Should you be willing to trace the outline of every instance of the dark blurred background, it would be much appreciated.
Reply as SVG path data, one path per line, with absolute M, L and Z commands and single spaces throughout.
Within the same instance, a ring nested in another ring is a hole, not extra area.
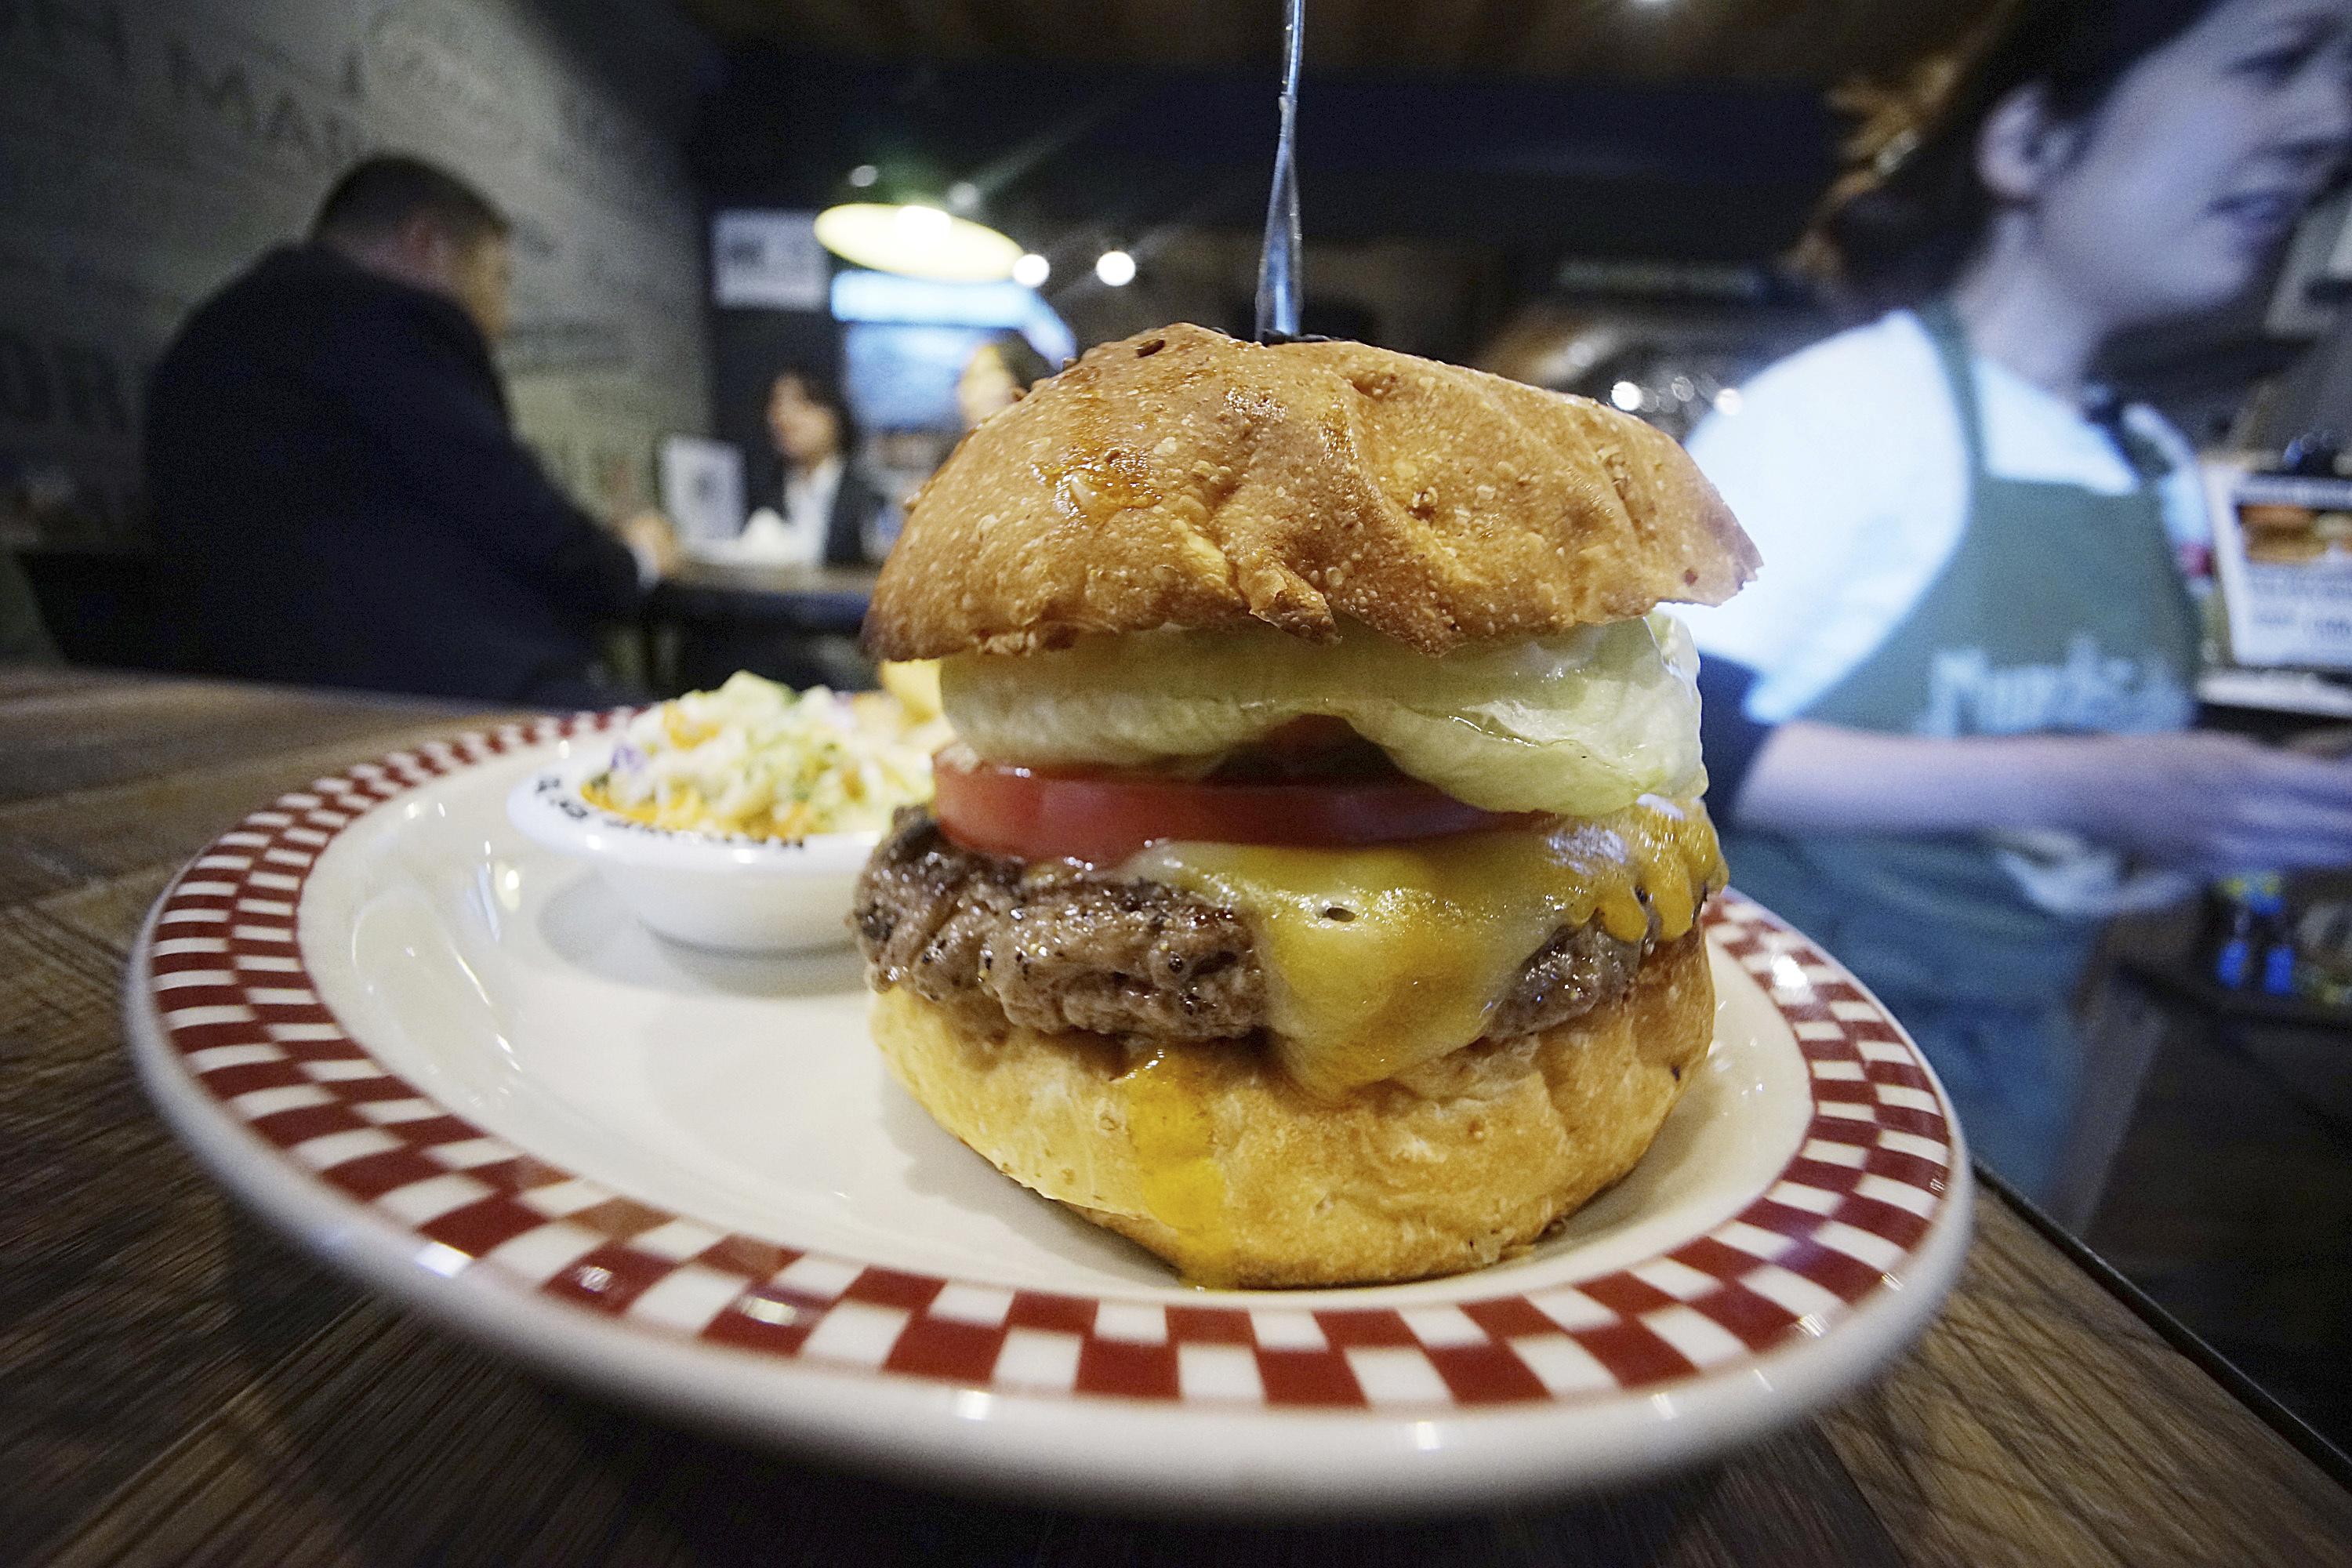
M 663 436 L 715 433 L 756 454 L 765 380 L 782 359 L 845 368 L 883 467 L 919 474 L 940 444 L 893 434 L 953 426 L 940 385 L 914 398 L 890 374 L 940 374 L 982 330 L 957 321 L 839 321 L 824 297 L 753 307 L 712 302 L 710 222 L 732 210 L 806 216 L 841 199 L 925 199 L 971 212 L 1051 263 L 1040 300 L 1080 347 L 1173 319 L 1247 327 L 1272 128 L 1276 6 L 996 0 L 855 5 L 800 0 L 428 0 L 326 8 L 278 1 L 24 0 L 0 14 L 0 534 L 26 554 L 68 650 L 136 657 L 135 631 L 107 616 L 108 560 L 142 548 L 136 408 L 143 374 L 184 312 L 270 243 L 299 232 L 331 177 L 364 150 L 414 151 L 465 172 L 517 219 L 517 327 L 501 352 L 521 429 L 568 489 L 606 514 L 658 500 L 656 458 Z M 1838 128 L 1823 91 L 1860 72 L 1887 77 L 1964 33 L 1983 8 L 1837 0 L 1412 5 L 1316 4 L 1301 128 L 1309 328 L 1623 400 L 1677 431 L 1743 374 L 1828 325 L 1811 288 L 1780 263 L 1832 172 Z M 2271 308 L 2265 292 L 2220 328 L 2135 347 L 2124 369 L 2193 436 L 2213 437 L 2328 324 L 2324 310 Z M 2340 388 L 2299 385 L 2270 425 L 2297 426 Z M 1136 258 L 1132 283 L 1100 282 L 1094 259 L 1113 247 Z

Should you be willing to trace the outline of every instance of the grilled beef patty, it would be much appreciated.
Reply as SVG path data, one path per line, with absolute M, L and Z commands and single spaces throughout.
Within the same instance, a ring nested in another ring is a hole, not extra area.
M 1150 881 L 1117 879 L 1063 862 L 1032 864 L 969 851 L 948 841 L 927 809 L 903 808 L 859 880 L 854 913 L 859 941 L 877 986 L 907 985 L 977 1033 L 1000 1034 L 1008 1023 L 1045 1032 L 1071 1029 L 1199 1042 L 1250 1036 L 1265 1026 L 1266 987 L 1251 933 L 1236 913 L 1194 895 Z M 1610 936 L 1596 921 L 1560 929 L 1528 962 L 1489 1021 L 1488 1037 L 1507 1037 L 1556 1026 L 1625 993 L 1655 936 L 1632 943 Z

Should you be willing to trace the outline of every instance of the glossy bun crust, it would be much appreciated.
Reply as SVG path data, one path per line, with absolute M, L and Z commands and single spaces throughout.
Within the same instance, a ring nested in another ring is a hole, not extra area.
M 865 627 L 868 651 L 886 659 L 1035 651 L 1087 634 L 1226 626 L 1255 619 L 1307 638 L 1328 638 L 1345 617 L 1433 655 L 1472 642 L 1543 635 L 1642 615 L 1662 601 L 1718 604 L 1753 575 L 1759 558 L 1717 493 L 1676 444 L 1651 426 L 1596 403 L 1353 342 L 1257 345 L 1181 323 L 1098 348 L 971 432 L 919 494 L 878 584 Z
M 939 1123 L 1018 1182 L 1160 1254 L 1194 1283 L 1274 1288 L 1402 1280 L 1480 1268 L 1515 1252 L 1632 1170 L 1709 1048 L 1715 1004 L 1704 935 L 1696 931 L 1650 955 L 1627 995 L 1561 1027 L 1509 1040 L 1479 1042 L 1403 1076 L 1328 1102 L 1305 1094 L 1252 1046 L 1172 1047 L 1157 1058 L 1099 1036 L 1013 1029 L 1000 1039 L 977 1037 L 904 986 L 877 997 L 871 1029 L 896 1077 Z

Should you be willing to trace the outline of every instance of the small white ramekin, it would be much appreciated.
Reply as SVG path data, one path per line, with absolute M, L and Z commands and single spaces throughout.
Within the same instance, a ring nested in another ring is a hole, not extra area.
M 589 861 L 644 924 L 666 938 L 697 947 L 739 952 L 811 952 L 845 945 L 850 939 L 849 916 L 856 879 L 880 837 L 874 831 L 818 835 L 792 841 L 676 831 L 642 824 L 589 802 L 581 787 L 609 765 L 609 751 L 594 746 L 584 752 L 522 778 L 508 798 L 509 819 L 534 843 Z

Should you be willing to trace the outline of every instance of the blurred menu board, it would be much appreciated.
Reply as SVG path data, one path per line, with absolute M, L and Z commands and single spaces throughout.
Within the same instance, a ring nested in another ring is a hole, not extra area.
M 2215 463 L 2207 471 L 2216 567 L 2227 618 L 2232 662 L 2241 667 L 2352 670 L 2352 480 L 2256 474 L 2239 467 Z

